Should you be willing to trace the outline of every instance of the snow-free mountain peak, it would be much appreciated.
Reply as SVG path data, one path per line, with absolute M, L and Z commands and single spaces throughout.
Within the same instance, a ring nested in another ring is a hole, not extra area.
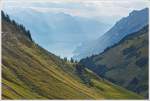
M 88 43 L 84 43 L 80 46 L 77 48 L 76 49 L 74 52 L 76 55 L 74 55 L 74 58 L 77 59 L 86 58 L 84 57 L 90 56 L 94 54 L 97 54 L 103 52 L 104 50 L 105 49 L 116 43 L 126 36 L 127 35 L 131 33 L 135 32 L 139 30 L 148 24 L 148 11 L 149 9 L 147 8 L 145 8 L 141 10 L 135 10 L 130 13 L 127 17 L 124 17 L 117 22 L 116 23 L 115 25 L 100 37 L 98 39 Z

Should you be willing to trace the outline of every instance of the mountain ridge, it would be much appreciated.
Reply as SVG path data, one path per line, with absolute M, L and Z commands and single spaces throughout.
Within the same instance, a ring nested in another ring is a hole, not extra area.
M 2 16 L 2 72 L 2 99 L 58 99 L 113 99 L 111 98 L 120 99 L 142 99 L 143 97 L 137 94 L 115 85 L 107 81 L 103 80 L 91 71 L 87 69 L 81 68 L 82 66 L 68 62 L 63 60 L 51 53 L 42 48 L 37 44 L 30 40 L 28 34 L 26 37 L 26 31 L 19 27 L 18 24 L 12 23 L 12 21 L 7 19 L 10 17 Z
M 81 60 L 80 63 L 84 65 L 94 72 L 98 74 L 100 76 L 107 79 L 116 84 L 121 86 L 138 93 L 148 98 L 148 59 L 149 61 L 148 54 L 148 33 L 149 31 L 148 26 L 150 25 L 147 25 L 139 31 L 136 32 L 128 35 L 122 39 L 119 43 L 115 44 L 112 46 L 105 49 L 102 53 L 95 55 L 86 58 Z
M 62 57 L 72 57 L 73 55 L 73 51 L 80 43 L 95 39 L 96 38 L 95 36 L 99 35 L 99 32 L 103 33 L 110 25 L 106 23 L 106 24 L 96 19 L 80 17 L 79 16 L 75 16 L 68 14 L 60 12 L 60 13 L 55 12 L 47 13 L 37 12 L 33 10 L 33 11 L 29 9 L 16 9 L 15 12 L 11 10 L 6 10 L 7 13 L 15 20 L 19 23 L 24 25 L 25 27 L 31 31 L 32 38 L 41 46 L 47 50 L 58 55 Z M 33 24 L 35 19 L 36 23 L 36 24 L 33 25 L 32 22 Z M 46 44 L 48 43 L 52 45 L 50 45 Z M 56 48 L 57 50 L 57 51 L 55 50 Z M 63 51 L 58 51 L 61 50 Z M 84 37 L 84 41 L 83 39 Z
M 96 40 L 92 41 L 94 42 L 86 43 L 84 44 L 79 47 L 75 50 L 76 56 L 75 54 L 74 59 L 78 59 L 78 60 L 82 58 L 84 58 L 88 56 L 92 56 L 90 55 L 101 53 L 105 48 L 109 47 L 114 44 L 121 40 L 122 38 L 131 33 L 135 32 L 139 30 L 148 24 L 148 13 L 149 9 L 147 8 L 137 11 L 135 11 L 131 12 L 128 16 L 121 19 L 110 29 L 102 36 Z

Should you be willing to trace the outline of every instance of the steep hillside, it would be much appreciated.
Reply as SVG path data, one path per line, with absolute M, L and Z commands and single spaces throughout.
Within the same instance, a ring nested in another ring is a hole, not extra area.
M 148 8 L 144 8 L 146 9 L 139 10 L 135 10 L 130 13 L 129 16 L 125 17 L 124 17 L 117 22 L 116 23 L 115 25 L 100 37 L 98 39 L 88 43 L 85 43 L 76 49 L 75 52 L 76 55 L 74 57 L 75 59 L 79 59 L 84 58 L 88 56 L 91 56 L 93 54 L 98 54 L 104 51 L 104 49 L 113 45 L 116 43 L 117 43 L 123 38 L 127 35 L 128 35 L 139 30 L 148 24 L 149 13 L 147 12 L 149 12 Z
M 91 56 L 81 60 L 80 63 L 86 66 L 91 70 L 98 74 L 98 75 L 111 81 L 116 84 L 126 88 L 130 90 L 140 94 L 146 97 L 147 99 L 148 95 L 148 51 L 148 26 L 146 26 L 139 31 L 131 34 L 122 39 L 119 43 L 116 44 L 111 47 L 107 48 L 103 53 L 96 55 Z
M 28 31 L 21 25 L 19 25 L 9 19 L 9 16 L 6 16 L 2 11 L 2 99 L 142 99 L 141 96 L 124 89 L 98 77 L 98 76 L 89 70 L 82 68 L 82 66 L 68 62 L 66 62 L 58 57 L 50 53 L 39 46 L 33 42 L 29 31 Z

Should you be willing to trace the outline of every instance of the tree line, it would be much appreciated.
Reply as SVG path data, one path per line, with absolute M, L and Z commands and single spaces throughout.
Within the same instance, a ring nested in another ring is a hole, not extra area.
M 16 26 L 19 30 L 23 31 L 28 38 L 32 41 L 33 41 L 31 35 L 30 31 L 25 28 L 22 24 L 18 24 L 15 20 L 11 20 L 8 14 L 5 14 L 2 10 L 1 12 L 2 22 L 4 20 Z
M 63 59 L 65 62 L 78 63 L 78 61 L 73 59 L 72 57 L 70 60 L 66 58 L 68 57 L 63 57 L 65 58 Z

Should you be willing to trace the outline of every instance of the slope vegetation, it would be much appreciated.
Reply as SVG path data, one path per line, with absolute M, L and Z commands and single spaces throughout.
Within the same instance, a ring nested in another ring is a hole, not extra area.
M 95 74 L 89 70 L 82 68 L 82 66 L 70 63 L 71 62 L 66 62 L 58 57 L 47 51 L 42 48 L 33 42 L 29 31 L 28 31 L 21 25 L 19 25 L 9 19 L 9 16 L 6 16 L 2 11 L 2 98 L 5 99 L 115 99 L 141 99 L 142 97 L 138 95 L 127 90 L 117 86 L 107 81 L 100 78 Z
M 148 95 L 148 26 L 146 26 L 139 31 L 131 34 L 122 39 L 120 42 L 116 44 L 111 47 L 107 48 L 103 53 L 86 58 L 80 61 L 80 63 L 86 66 L 91 70 L 98 74 L 98 75 L 111 81 L 116 84 L 124 87 L 130 90 L 140 94 L 146 97 L 147 99 Z

